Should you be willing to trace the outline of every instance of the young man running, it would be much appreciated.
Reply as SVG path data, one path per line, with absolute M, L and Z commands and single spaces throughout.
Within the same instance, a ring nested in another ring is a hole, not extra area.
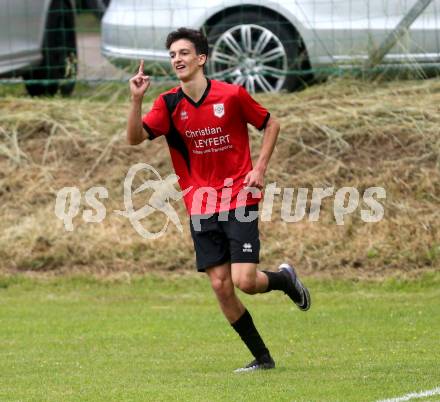
M 135 145 L 164 135 L 168 144 L 174 168 L 182 190 L 191 188 L 183 198 L 191 218 L 191 232 L 194 244 L 198 271 L 207 273 L 223 313 L 255 358 L 249 365 L 235 371 L 249 371 L 275 368 L 275 363 L 254 324 L 251 316 L 235 293 L 235 286 L 247 294 L 265 293 L 274 290 L 283 290 L 302 311 L 310 309 L 311 300 L 309 293 L 298 278 L 294 268 L 287 264 L 280 265 L 278 272 L 258 271 L 259 256 L 258 203 L 262 197 L 249 189 L 263 189 L 264 175 L 274 148 L 280 128 L 279 123 L 240 86 L 208 79 L 203 72 L 208 53 L 208 43 L 206 37 L 199 31 L 182 28 L 167 35 L 166 46 L 169 51 L 172 67 L 181 85 L 160 95 L 149 112 L 142 117 L 142 99 L 150 84 L 150 78 L 143 73 L 144 64 L 142 60 L 138 72 L 130 81 L 131 101 L 127 130 L 128 143 Z M 249 148 L 248 123 L 265 132 L 258 160 L 253 168 Z

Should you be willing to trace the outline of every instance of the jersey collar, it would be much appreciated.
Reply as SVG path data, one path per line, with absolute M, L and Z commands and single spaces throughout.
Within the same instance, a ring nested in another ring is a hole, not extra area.
M 180 86 L 180 92 L 181 92 L 187 101 L 197 108 L 202 104 L 208 95 L 211 87 L 211 80 L 207 78 L 206 77 L 207 82 L 207 86 L 202 96 L 198 102 L 196 102 L 184 93 L 184 92 Z

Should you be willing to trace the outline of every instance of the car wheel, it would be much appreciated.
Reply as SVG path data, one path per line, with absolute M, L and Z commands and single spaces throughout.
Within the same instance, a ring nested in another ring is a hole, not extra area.
M 77 72 L 77 55 L 75 29 L 73 11 L 68 4 L 61 0 L 54 0 L 51 5 L 47 20 L 43 43 L 43 59 L 39 66 L 35 67 L 23 76 L 25 80 L 38 81 L 44 82 L 25 82 L 26 89 L 31 96 L 54 96 L 59 88 L 61 93 L 64 96 L 70 95 L 74 89 Z
M 208 39 L 210 46 L 210 56 L 208 60 L 208 73 L 213 78 L 222 79 L 229 82 L 243 86 L 250 92 L 277 92 L 283 89 L 293 90 L 302 85 L 301 68 L 304 63 L 305 53 L 299 36 L 282 21 L 254 11 L 244 13 L 234 14 L 224 18 L 208 30 Z
M 104 14 L 110 3 L 110 0 L 87 0 L 87 6 L 89 10 L 92 10 L 95 15 L 98 19 L 101 19 Z

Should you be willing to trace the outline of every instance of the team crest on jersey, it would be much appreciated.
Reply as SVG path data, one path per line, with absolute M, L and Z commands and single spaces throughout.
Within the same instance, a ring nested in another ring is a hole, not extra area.
M 189 119 L 188 118 L 188 113 L 186 111 L 182 111 L 180 114 L 181 120 Z
M 224 104 L 222 103 L 218 104 L 214 104 L 213 107 L 214 114 L 215 116 L 220 118 L 224 116 L 225 111 L 224 110 Z

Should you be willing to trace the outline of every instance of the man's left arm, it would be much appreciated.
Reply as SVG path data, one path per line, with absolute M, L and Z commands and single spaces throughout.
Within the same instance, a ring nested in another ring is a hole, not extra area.
M 268 121 L 264 130 L 264 134 L 261 148 L 260 152 L 259 157 L 254 167 L 246 176 L 244 183 L 247 187 L 255 187 L 259 189 L 262 189 L 264 185 L 264 176 L 271 157 L 277 140 L 280 129 L 280 125 L 277 120 L 272 117 L 270 117 Z

